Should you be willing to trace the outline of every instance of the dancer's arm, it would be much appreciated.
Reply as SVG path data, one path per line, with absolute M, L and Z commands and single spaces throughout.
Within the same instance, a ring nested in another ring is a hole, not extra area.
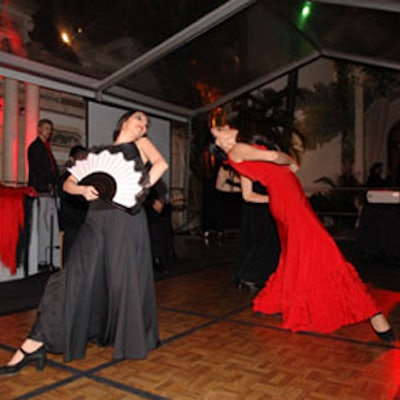
M 151 187 L 158 181 L 168 168 L 168 164 L 162 155 L 150 140 L 146 137 L 142 137 L 136 141 L 137 146 L 140 152 L 142 159 L 144 163 L 151 162 L 151 167 L 149 171 L 149 181 L 146 187 Z
M 78 185 L 78 180 L 72 175 L 70 175 L 65 181 L 63 185 L 63 190 L 68 193 L 74 195 L 81 195 L 88 201 L 92 201 L 98 199 L 99 195 L 99 194 L 95 187 L 91 185 Z
M 237 143 L 230 152 L 230 156 L 235 162 L 248 161 L 264 161 L 271 162 L 282 165 L 286 165 L 290 166 L 292 170 L 296 171 L 298 169 L 297 162 L 290 156 L 283 152 L 274 150 L 265 150 L 243 143 Z
M 242 196 L 245 201 L 253 203 L 269 203 L 269 196 L 265 194 L 263 194 L 257 193 L 253 191 L 253 183 L 249 178 L 242 176 L 240 178 L 241 182 L 242 194 Z

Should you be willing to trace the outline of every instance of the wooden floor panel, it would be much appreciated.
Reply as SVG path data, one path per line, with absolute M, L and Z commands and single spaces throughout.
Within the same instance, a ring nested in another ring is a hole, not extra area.
M 176 309 L 182 311 L 187 311 L 215 316 L 221 316 L 236 310 L 239 308 L 250 304 L 254 295 L 252 292 L 244 290 L 237 290 L 231 282 L 232 266 L 221 267 L 216 269 L 211 268 L 204 271 L 163 281 L 157 283 L 157 301 L 160 306 Z
M 82 399 L 111 400 L 115 399 L 128 400 L 143 399 L 142 396 L 129 393 L 125 391 L 103 383 L 99 383 L 87 378 L 82 378 L 70 383 L 68 383 L 62 386 L 42 394 L 38 397 L 42 400 L 50 400 L 73 399 L 79 400 Z
M 214 319 L 212 319 L 192 314 L 179 312 L 167 309 L 159 309 L 158 313 L 160 334 L 161 341 L 165 341 L 174 337 L 178 335 L 184 334 L 189 331 L 203 325 L 208 323 Z
M 344 341 L 336 342 L 323 337 L 319 338 L 279 331 L 258 327 L 251 328 L 232 322 L 218 322 L 174 342 L 160 348 L 145 361 L 146 369 L 139 362 L 127 361 L 99 372 L 99 376 L 145 390 L 150 388 L 152 392 L 167 398 L 192 399 L 217 399 L 221 398 L 244 399 L 306 399 L 310 398 L 333 399 L 344 398 L 353 399 L 388 399 L 389 394 L 395 392 L 395 380 L 381 379 L 388 372 L 385 363 L 376 366 L 376 374 L 363 373 L 366 368 L 388 350 L 385 348 L 355 345 Z
M 39 373 L 31 365 L 14 377 L 0 377 L 0 399 L 80 399 L 116 399 L 239 400 L 338 400 L 400 400 L 400 341 L 393 346 L 384 345 L 378 340 L 366 322 L 343 328 L 329 335 L 287 332 L 279 327 L 281 317 L 260 315 L 252 312 L 251 303 L 254 293 L 236 289 L 231 281 L 234 264 L 228 264 L 156 282 L 160 335 L 163 343 L 161 347 L 151 352 L 146 360 L 112 361 L 112 349 L 88 345 L 86 359 L 64 363 L 62 355 L 49 355 L 46 369 Z M 27 334 L 35 317 L 35 310 L 0 317 L 0 364 L 5 363 Z M 400 293 L 378 288 L 371 288 L 378 302 L 389 316 L 397 335 L 400 336 Z

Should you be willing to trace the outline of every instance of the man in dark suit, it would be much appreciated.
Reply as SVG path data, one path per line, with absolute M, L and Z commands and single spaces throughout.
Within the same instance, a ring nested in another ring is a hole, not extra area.
M 58 181 L 59 175 L 58 167 L 50 147 L 50 140 L 53 130 L 53 124 L 51 120 L 46 119 L 42 119 L 38 121 L 37 138 L 28 146 L 28 158 L 29 172 L 28 185 L 34 187 L 39 193 L 53 193 Z

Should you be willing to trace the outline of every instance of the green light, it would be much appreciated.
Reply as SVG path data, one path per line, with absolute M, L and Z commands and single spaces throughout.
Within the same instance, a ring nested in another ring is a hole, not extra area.
M 311 1 L 305 1 L 302 7 L 298 17 L 298 26 L 302 29 L 304 28 L 307 20 L 310 17 L 312 10 L 313 5 Z
M 310 15 L 311 11 L 311 3 L 307 1 L 304 5 L 302 9 L 301 14 L 302 18 L 305 19 Z

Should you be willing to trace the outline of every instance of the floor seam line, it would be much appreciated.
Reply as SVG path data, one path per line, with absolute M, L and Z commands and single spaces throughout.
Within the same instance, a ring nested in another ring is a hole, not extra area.
M 283 332 L 292 333 L 299 335 L 316 337 L 321 338 L 346 342 L 359 344 L 361 345 L 365 345 L 369 347 L 374 347 L 387 348 L 391 349 L 400 350 L 399 346 L 382 343 L 374 342 L 364 342 L 360 340 L 328 335 L 311 332 L 293 332 L 289 330 L 276 326 L 256 323 L 248 321 L 239 320 L 231 319 L 226 319 L 226 321 L 244 325 L 270 329 Z

